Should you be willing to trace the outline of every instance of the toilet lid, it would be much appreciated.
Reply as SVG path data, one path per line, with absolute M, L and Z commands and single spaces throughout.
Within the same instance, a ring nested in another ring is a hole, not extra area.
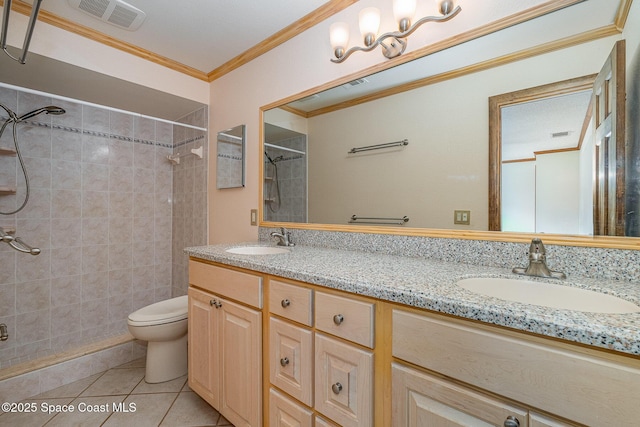
M 186 319 L 188 312 L 188 296 L 183 296 L 162 301 L 144 307 L 132 313 L 128 317 L 129 321 L 140 325 L 145 324 L 168 323 Z

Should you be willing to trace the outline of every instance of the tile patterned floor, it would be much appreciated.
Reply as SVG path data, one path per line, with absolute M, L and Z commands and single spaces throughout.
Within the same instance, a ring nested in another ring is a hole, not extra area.
M 140 359 L 93 376 L 55 389 L 21 402 L 36 410 L 29 413 L 1 413 L 0 418 L 0 427 L 10 426 L 15 427 L 98 427 L 153 427 L 222 426 L 233 427 L 230 423 L 196 394 L 188 388 L 186 376 L 168 382 L 157 384 L 147 384 L 144 380 L 144 359 Z M 62 405 L 73 405 L 74 412 L 64 411 Z M 50 414 L 48 408 L 52 409 Z

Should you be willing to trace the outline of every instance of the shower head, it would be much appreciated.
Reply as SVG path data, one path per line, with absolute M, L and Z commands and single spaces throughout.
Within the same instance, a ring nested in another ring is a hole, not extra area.
M 42 113 L 48 114 L 59 115 L 64 114 L 66 111 L 62 108 L 55 106 L 48 106 L 34 110 L 19 117 L 17 121 L 23 121 L 38 115 Z

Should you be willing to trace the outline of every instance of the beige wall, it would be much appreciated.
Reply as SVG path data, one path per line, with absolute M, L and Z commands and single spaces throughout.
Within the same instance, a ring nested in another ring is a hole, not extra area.
M 345 223 L 354 212 L 361 216 L 392 217 L 410 216 L 409 226 L 419 227 L 486 230 L 488 226 L 488 100 L 490 96 L 565 79 L 598 72 L 612 46 L 612 40 L 604 40 L 564 51 L 523 61 L 487 71 L 470 75 L 354 107 L 309 119 L 309 222 L 330 223 Z M 404 148 L 351 155 L 346 154 L 350 148 L 406 139 L 411 143 Z M 454 210 L 471 210 L 470 226 L 453 224 Z

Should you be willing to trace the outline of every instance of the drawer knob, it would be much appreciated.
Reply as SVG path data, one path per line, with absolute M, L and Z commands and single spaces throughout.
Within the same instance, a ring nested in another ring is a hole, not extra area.
M 332 385 L 332 389 L 333 393 L 337 395 L 342 391 L 343 387 L 341 383 L 337 382 L 336 383 Z
M 286 367 L 289 363 L 289 359 L 286 357 L 280 359 L 280 363 L 282 367 Z
M 519 420 L 515 417 L 510 415 L 510 416 L 507 417 L 504 422 L 504 427 L 519 427 L 520 425 Z
M 336 325 L 341 325 L 344 320 L 344 319 L 343 315 L 339 314 L 335 315 L 334 314 L 333 321 Z
M 281 305 L 283 308 L 287 308 L 291 303 L 289 299 L 284 299 L 281 301 Z

